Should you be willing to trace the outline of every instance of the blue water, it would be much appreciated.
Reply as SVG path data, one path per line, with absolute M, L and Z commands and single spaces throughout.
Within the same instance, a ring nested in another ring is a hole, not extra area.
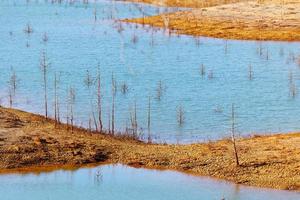
M 45 200 L 66 200 L 64 199 L 80 200 L 84 199 L 89 200 L 97 199 L 106 200 L 128 200 L 139 199 L 148 200 L 152 199 L 159 200 L 196 200 L 200 199 L 211 200 L 219 200 L 223 198 L 227 200 L 263 200 L 267 199 L 278 200 L 297 200 L 300 196 L 300 192 L 292 192 L 268 189 L 263 189 L 232 184 L 227 182 L 203 177 L 195 177 L 172 171 L 162 171 L 141 169 L 137 169 L 120 165 L 107 165 L 88 169 L 82 169 L 74 171 L 57 171 L 49 173 L 31 174 L 18 175 L 20 174 L 0 175 L 0 190 L 1 200 L 30 200 L 34 199 Z
M 120 23 L 110 18 L 121 19 L 142 16 L 142 9 L 149 15 L 171 10 L 139 4 L 105 1 L 99 1 L 85 5 L 80 2 L 70 5 L 65 3 L 57 4 L 45 3 L 45 1 L 24 1 L 0 0 L 0 84 L 1 104 L 8 105 L 8 82 L 12 67 L 16 72 L 19 82 L 13 106 L 24 110 L 43 114 L 43 98 L 42 75 L 39 65 L 42 51 L 46 51 L 50 64 L 48 76 L 50 113 L 53 117 L 53 92 L 54 72 L 60 75 L 59 91 L 61 115 L 66 122 L 68 88 L 72 87 L 76 90 L 75 109 L 75 120 L 77 124 L 87 127 L 92 108 L 95 110 L 96 86 L 89 90 L 83 83 L 88 69 L 94 77 L 100 62 L 102 81 L 103 118 L 105 127 L 108 128 L 108 118 L 111 107 L 111 77 L 113 73 L 117 82 L 116 105 L 116 129 L 123 132 L 130 123 L 130 115 L 136 101 L 139 132 L 147 134 L 147 117 L 148 97 L 151 96 L 151 135 L 158 141 L 177 142 L 186 142 L 227 137 L 230 130 L 230 115 L 232 102 L 236 105 L 237 125 L 238 134 L 245 135 L 253 133 L 266 133 L 296 131 L 300 129 L 300 103 L 297 88 L 300 83 L 300 72 L 297 60 L 300 53 L 300 43 L 239 41 L 224 40 L 200 37 L 200 45 L 195 38 L 188 36 L 169 35 L 167 31 L 121 23 L 123 31 L 119 32 Z M 181 105 L 184 112 L 184 123 L 181 127 L 177 121 L 178 109 Z M 161 99 L 157 99 L 157 90 L 160 80 L 163 88 Z M 27 22 L 32 26 L 33 33 L 29 35 L 24 32 Z M 125 82 L 129 91 L 123 95 L 120 88 Z M 254 78 L 249 81 L 249 67 L 251 63 Z M 49 39 L 45 44 L 41 39 L 46 31 Z M 205 75 L 201 76 L 200 64 L 205 64 Z M 295 98 L 290 94 L 292 84 L 296 92 Z M 96 7 L 98 20 L 95 22 L 93 13 Z

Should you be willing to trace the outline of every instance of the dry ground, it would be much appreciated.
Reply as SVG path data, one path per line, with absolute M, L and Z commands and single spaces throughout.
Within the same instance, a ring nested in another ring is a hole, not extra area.
M 127 0 L 133 2 L 138 2 L 143 3 L 152 4 L 160 6 L 175 7 L 198 8 L 209 7 L 218 5 L 222 5 L 232 3 L 240 2 L 245 1 L 250 1 L 248 0 Z
M 44 169 L 49 169 L 65 167 L 79 167 L 87 164 L 118 163 L 126 164 L 131 166 L 162 169 L 173 169 L 197 175 L 206 175 L 248 185 L 281 189 L 300 190 L 300 133 L 256 137 L 239 139 L 237 143 L 241 166 L 236 168 L 233 157 L 232 144 L 229 140 L 224 140 L 202 144 L 180 145 L 147 144 L 127 138 L 118 138 L 97 133 L 90 133 L 85 130 L 74 128 L 73 132 L 65 125 L 60 125 L 56 127 L 54 122 L 43 117 L 20 111 L 0 107 L 0 168 L 2 173 L 14 171 L 31 171 L 41 167 Z
M 197 36 L 205 36 L 230 39 L 257 40 L 270 40 L 293 41 L 300 41 L 300 0 L 280 0 L 240 1 L 237 3 L 230 3 L 235 1 L 218 1 L 214 0 L 210 1 L 198 0 L 191 0 L 188 2 L 194 2 L 195 9 L 187 11 L 182 11 L 135 19 L 126 19 L 125 22 L 131 22 L 135 23 L 146 24 L 157 27 L 168 29 L 180 34 L 185 34 Z M 217 6 L 197 6 L 201 2 L 212 2 L 212 4 Z M 177 1 L 171 0 L 175 6 Z M 156 1 L 149 0 L 155 4 Z

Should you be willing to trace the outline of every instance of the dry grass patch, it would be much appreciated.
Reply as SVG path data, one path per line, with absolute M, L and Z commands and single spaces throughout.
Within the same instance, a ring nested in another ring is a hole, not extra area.
M 190 11 L 177 12 L 159 15 L 150 17 L 134 19 L 128 19 L 123 21 L 143 24 L 147 24 L 153 26 L 168 29 L 180 34 L 185 34 L 197 36 L 206 36 L 220 38 L 251 40 L 271 40 L 294 41 L 300 41 L 300 0 L 287 0 L 283 3 L 278 0 L 266 0 L 262 2 L 255 1 L 235 3 L 198 9 L 194 9 Z

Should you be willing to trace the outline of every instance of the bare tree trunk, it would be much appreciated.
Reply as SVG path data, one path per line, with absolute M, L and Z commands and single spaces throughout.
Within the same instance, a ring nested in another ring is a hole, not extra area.
M 55 119 L 55 123 L 56 125 L 58 121 L 57 112 L 57 75 L 55 72 L 54 83 L 54 113 Z
M 9 84 L 8 88 L 9 96 L 9 104 L 11 108 L 13 105 L 13 100 L 16 94 L 17 84 L 17 77 L 15 72 L 12 67 L 11 71 L 12 69 L 12 73 L 9 80 L 8 84 Z
M 113 126 L 111 126 L 112 130 L 111 130 L 113 135 L 114 135 L 115 123 L 115 98 L 113 94 L 113 96 L 112 99 L 113 97 L 112 102 L 112 117 L 111 115 L 112 119 L 111 125 Z
M 249 73 L 248 71 L 249 74 L 248 76 L 250 81 L 251 80 L 253 79 L 253 71 L 252 66 L 253 65 L 249 64 Z
M 94 12 L 94 20 L 96 23 L 97 19 L 97 9 L 95 7 Z
M 49 65 L 47 62 L 47 59 L 45 51 L 44 53 L 43 51 L 41 60 L 40 65 L 42 72 L 43 76 L 44 88 L 44 101 L 45 113 L 45 117 L 48 118 L 48 108 L 47 91 L 47 72 Z
M 179 127 L 182 127 L 184 123 L 184 110 L 182 105 L 179 105 L 178 109 L 177 107 L 177 120 Z
M 67 97 L 66 103 L 67 107 L 66 105 L 67 109 L 66 113 L 67 115 L 66 117 L 67 121 L 67 128 L 69 128 L 69 102 L 68 98 L 70 97 Z
M 13 100 L 11 88 L 9 88 L 9 104 L 10 108 L 12 108 Z
M 151 134 L 150 130 L 151 122 L 151 98 L 149 95 L 148 104 L 148 121 L 147 125 L 148 129 L 148 143 L 151 143 Z
M 60 113 L 59 100 L 57 96 L 57 120 L 59 124 L 60 122 Z
M 91 117 L 89 117 L 88 128 L 90 133 L 92 129 L 91 126 L 92 121 L 91 123 Z
M 97 99 L 98 109 L 98 113 L 99 129 L 100 133 L 101 133 L 103 129 L 102 116 L 102 112 L 101 97 L 101 82 L 100 69 L 98 72 L 97 83 L 98 81 L 97 94 Z
M 74 118 L 73 113 L 73 106 L 71 103 L 70 108 L 70 115 L 71 129 L 72 134 L 73 132 L 73 124 L 74 126 L 73 122 Z
M 137 135 L 138 124 L 137 121 L 137 110 L 136 101 L 135 99 L 134 108 L 134 136 L 136 139 Z
M 110 109 L 108 109 L 108 133 L 111 134 L 111 118 Z
M 95 127 L 95 130 L 98 131 L 98 127 L 96 117 L 94 112 L 92 110 L 92 114 Z
M 112 73 L 112 108 L 111 112 L 112 110 L 111 117 L 111 131 L 114 136 L 115 126 L 115 102 L 116 88 L 114 76 Z
M 232 121 L 232 136 L 231 134 L 233 146 L 235 159 L 236 163 L 236 166 L 240 166 L 238 154 L 236 146 L 235 131 L 235 115 L 234 104 L 232 104 L 232 117 L 231 115 Z
M 75 102 L 75 94 L 76 96 L 74 88 L 70 87 L 69 94 L 69 100 L 70 110 L 70 114 L 71 130 L 73 134 L 74 120 L 74 113 L 73 109 Z

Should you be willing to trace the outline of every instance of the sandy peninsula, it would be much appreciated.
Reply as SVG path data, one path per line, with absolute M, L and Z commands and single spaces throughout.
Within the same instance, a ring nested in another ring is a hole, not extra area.
M 124 136 L 120 137 L 97 133 L 78 128 L 71 128 L 64 124 L 56 125 L 53 120 L 47 119 L 41 116 L 17 110 L 0 107 L 0 169 L 1 173 L 14 172 L 33 172 L 37 170 L 50 170 L 64 168 L 75 168 L 90 165 L 96 165 L 108 163 L 119 163 L 139 167 L 176 170 L 197 175 L 209 176 L 227 180 L 235 183 L 255 186 L 289 190 L 300 190 L 300 133 L 270 135 L 272 136 L 255 136 L 248 138 L 241 138 L 237 140 L 237 147 L 241 165 L 236 167 L 231 140 L 225 139 L 213 142 L 181 145 L 153 144 L 146 143 Z
M 173 0 L 160 1 L 154 0 L 132 0 L 134 1 L 150 3 L 163 6 L 169 6 L 188 7 L 193 9 L 186 11 L 181 11 L 134 19 L 126 19 L 122 21 L 133 23 L 145 24 L 169 30 L 178 34 L 185 34 L 195 36 L 203 36 L 229 39 L 252 40 L 264 40 L 287 41 L 300 41 L 300 0 L 232 0 L 210 0 L 212 1 L 196 0 L 181 1 Z M 186 5 L 183 4 L 187 1 Z

